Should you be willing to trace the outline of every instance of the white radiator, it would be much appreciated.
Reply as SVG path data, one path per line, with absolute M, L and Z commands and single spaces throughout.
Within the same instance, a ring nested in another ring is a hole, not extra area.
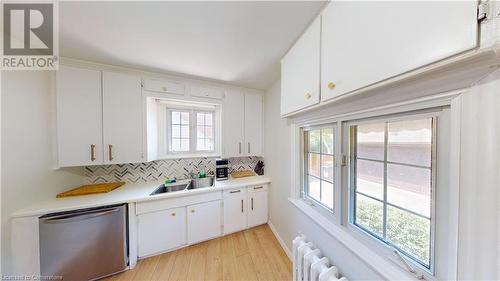
M 293 240 L 293 281 L 335 281 L 339 280 L 344 281 L 348 281 L 348 279 L 344 277 L 340 277 L 339 271 L 336 266 L 331 265 L 328 258 L 322 256 L 320 249 L 315 248 L 312 242 L 307 242 L 305 235 L 300 235 Z

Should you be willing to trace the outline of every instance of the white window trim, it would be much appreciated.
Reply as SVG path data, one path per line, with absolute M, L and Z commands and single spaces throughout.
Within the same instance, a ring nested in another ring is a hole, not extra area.
M 201 157 L 211 158 L 220 157 L 221 145 L 221 106 L 209 104 L 212 108 L 208 109 L 204 106 L 197 106 L 199 103 L 190 103 L 187 101 L 180 101 L 184 104 L 174 105 L 158 102 L 158 159 L 200 158 Z M 190 112 L 190 151 L 182 152 L 170 152 L 170 144 L 171 124 L 169 111 L 174 111 L 176 110 Z M 212 122 L 214 130 L 214 151 L 196 151 L 196 112 L 209 112 L 213 113 L 213 118 Z
M 323 215 L 331 220 L 335 220 L 340 221 L 340 217 L 336 211 L 338 209 L 340 209 L 340 202 L 336 198 L 340 198 L 341 186 L 337 180 L 338 174 L 341 170 L 337 162 L 337 158 L 339 158 L 339 151 L 342 151 L 337 148 L 337 143 L 335 140 L 339 137 L 338 132 L 339 134 L 338 126 L 337 122 L 332 122 L 330 123 L 320 123 L 322 124 L 310 123 L 309 125 L 300 127 L 300 146 L 301 150 L 300 163 L 301 167 L 300 178 L 301 187 L 300 185 L 300 198 L 310 205 L 315 207 L 317 211 L 322 213 Z M 334 183 L 333 181 L 334 202 L 333 211 L 321 203 L 306 195 L 303 191 L 305 187 L 304 177 L 302 176 L 305 170 L 305 161 L 308 161 L 305 158 L 306 151 L 305 153 L 304 132 L 307 130 L 321 129 L 322 128 L 334 128 L 334 150 L 333 154 L 334 158 Z
M 341 178 L 342 193 L 336 193 L 335 204 L 340 207 L 333 216 L 328 217 L 307 202 L 301 199 L 302 177 L 302 141 L 301 127 L 330 123 L 340 123 L 352 120 L 408 112 L 437 107 L 450 106 L 450 134 L 449 185 L 455 187 L 455 192 L 449 194 L 448 219 L 450 226 L 447 230 L 447 238 L 445 251 L 440 254 L 446 258 L 446 262 L 442 262 L 436 270 L 441 274 L 437 277 L 423 270 L 419 270 L 417 266 L 412 266 L 425 276 L 427 280 L 447 279 L 451 280 L 457 278 L 458 244 L 459 196 L 458 191 L 459 184 L 460 144 L 460 130 L 461 98 L 462 90 L 381 107 L 336 116 L 318 117 L 314 119 L 294 119 L 291 125 L 291 196 L 289 200 L 292 204 L 307 215 L 335 239 L 342 243 L 376 272 L 388 280 L 399 279 L 416 279 L 405 267 L 398 258 L 388 251 L 380 253 L 380 247 L 373 246 L 373 242 L 365 241 L 375 239 L 353 230 L 349 223 L 349 195 L 346 188 L 348 182 L 347 169 L 340 169 L 342 157 L 338 157 L 335 161 L 341 172 L 335 174 Z M 336 148 L 346 156 L 345 147 L 337 147 L 340 142 L 336 141 Z M 337 126 L 337 130 L 342 130 L 342 126 Z M 341 136 L 343 132 L 339 132 L 336 136 Z
M 350 139 L 350 127 L 353 126 L 378 122 L 394 122 L 437 117 L 441 114 L 440 110 L 425 110 L 423 112 L 405 113 L 401 116 L 377 117 L 365 119 L 361 121 L 352 121 L 346 122 L 343 126 L 343 137 L 345 140 Z M 432 188 L 431 209 L 430 218 L 431 218 L 430 257 L 430 268 L 421 265 L 417 262 L 407 258 L 408 262 L 415 267 L 417 267 L 422 271 L 434 275 L 435 271 L 435 249 L 434 245 L 435 241 L 436 219 L 436 184 L 435 180 L 436 174 L 436 159 L 432 159 L 433 164 L 431 174 L 433 178 Z M 348 205 L 348 219 L 349 223 L 347 227 L 363 236 L 367 235 L 375 239 L 377 239 L 372 242 L 381 243 L 392 250 L 392 247 L 373 235 L 373 233 L 354 223 L 354 219 L 352 209 L 354 208 L 353 204 L 354 192 L 350 182 L 351 178 L 349 174 L 348 179 L 349 182 L 347 187 L 348 197 L 346 204 Z M 345 151 L 348 160 L 350 155 L 349 147 L 345 147 Z M 346 168 L 348 171 L 351 167 L 350 159 L 346 164 Z M 436 147 L 436 139 L 433 139 L 433 154 Z M 433 138 L 436 138 L 436 132 L 433 132 Z M 436 124 L 433 130 L 436 131 L 438 125 Z

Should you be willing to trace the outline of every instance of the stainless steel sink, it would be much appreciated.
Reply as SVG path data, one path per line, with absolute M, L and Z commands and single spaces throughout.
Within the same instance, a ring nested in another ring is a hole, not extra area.
M 190 187 L 189 185 L 188 189 L 194 189 L 208 187 L 212 187 L 214 184 L 214 176 L 207 176 L 209 177 L 192 179 L 191 182 Z
M 163 184 L 153 191 L 150 195 L 154 195 L 173 192 L 179 191 L 186 190 L 190 184 L 191 183 L 182 183 L 178 184 L 176 183 L 172 183 L 174 184 L 169 184 L 167 185 Z
M 214 176 L 210 176 L 205 178 L 197 178 L 189 180 L 181 180 L 178 182 L 170 184 L 163 184 L 153 191 L 150 195 L 156 195 L 166 193 L 181 191 L 186 190 L 190 190 L 200 188 L 210 187 L 214 186 Z

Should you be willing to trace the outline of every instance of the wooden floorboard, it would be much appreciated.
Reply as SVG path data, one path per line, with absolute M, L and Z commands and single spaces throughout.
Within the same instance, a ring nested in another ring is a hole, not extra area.
M 135 268 L 108 278 L 105 280 L 174 280 L 178 281 L 199 280 L 215 281 L 224 280 L 248 280 L 269 281 L 274 280 L 283 281 L 292 279 L 292 265 L 276 238 L 267 224 L 246 230 L 160 255 L 140 260 Z

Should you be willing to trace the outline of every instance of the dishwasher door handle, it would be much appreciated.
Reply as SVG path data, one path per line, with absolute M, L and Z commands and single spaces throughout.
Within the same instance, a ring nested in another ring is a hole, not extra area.
M 118 208 L 114 208 L 112 209 L 95 211 L 85 212 L 73 214 L 64 215 L 53 217 L 43 219 L 43 223 L 60 223 L 76 221 L 80 221 L 93 218 L 102 216 L 117 212 L 121 209 Z

